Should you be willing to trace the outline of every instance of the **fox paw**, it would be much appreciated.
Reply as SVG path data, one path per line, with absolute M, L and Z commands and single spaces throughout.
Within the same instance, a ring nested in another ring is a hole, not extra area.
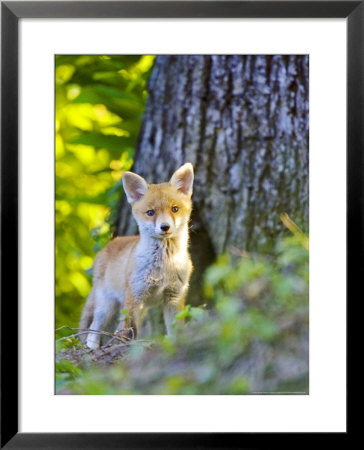
M 98 348 L 100 344 L 99 343 L 99 336 L 93 334 L 89 334 L 87 340 L 86 344 L 90 349 L 94 350 Z

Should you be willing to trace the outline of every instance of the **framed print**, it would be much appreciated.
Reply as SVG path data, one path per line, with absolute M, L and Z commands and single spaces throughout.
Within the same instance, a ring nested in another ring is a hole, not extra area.
M 309 439 L 312 433 L 336 433 L 341 439 L 347 438 L 346 306 L 362 273 L 362 257 L 363 37 L 364 6 L 361 1 L 223 2 L 121 1 L 107 2 L 8 2 L 2 2 L 1 231 L 1 446 L 5 448 L 165 448 L 241 448 L 279 437 Z

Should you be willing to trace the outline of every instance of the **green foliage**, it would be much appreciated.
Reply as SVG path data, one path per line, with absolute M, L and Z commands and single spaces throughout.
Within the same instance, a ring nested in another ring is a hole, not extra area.
M 203 305 L 200 307 L 192 307 L 192 306 L 188 304 L 183 310 L 176 314 L 175 319 L 175 323 L 186 319 L 197 320 L 197 321 L 202 320 L 207 316 L 207 311 L 203 308 L 207 305 Z
M 63 389 L 79 376 L 82 373 L 80 369 L 69 361 L 65 359 L 56 362 L 56 389 Z
M 77 373 L 71 367 L 67 384 L 67 391 L 76 394 L 245 394 L 264 389 L 277 390 L 292 390 L 296 382 L 307 391 L 307 369 L 302 351 L 306 346 L 308 319 L 308 250 L 302 242 L 302 236 L 297 234 L 279 241 L 273 255 L 254 255 L 244 253 L 240 256 L 227 254 L 223 255 L 207 270 L 205 278 L 205 293 L 211 300 L 212 308 L 208 312 L 203 308 L 194 308 L 189 305 L 176 315 L 173 337 L 162 336 L 147 345 L 145 341 L 133 341 L 124 353 L 122 358 L 109 368 L 79 361 L 82 373 Z M 66 389 L 61 387 L 57 392 L 62 393 Z M 63 365 L 61 375 L 65 369 Z
M 56 198 L 55 206 L 56 236 L 56 327 L 63 325 L 77 326 L 82 306 L 90 290 L 91 284 L 90 272 L 95 252 L 101 249 L 111 236 L 111 226 L 115 218 L 111 213 L 116 213 L 116 206 L 121 194 L 121 177 L 123 172 L 131 167 L 135 146 L 147 95 L 146 85 L 154 59 L 153 55 L 137 56 L 58 55 L 55 60 L 56 92 L 56 131 L 55 140 L 56 178 L 55 182 Z

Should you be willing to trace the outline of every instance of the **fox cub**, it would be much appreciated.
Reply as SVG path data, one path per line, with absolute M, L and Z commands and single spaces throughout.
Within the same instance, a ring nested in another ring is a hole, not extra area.
M 158 184 L 149 184 L 140 176 L 131 172 L 125 172 L 122 180 L 127 199 L 132 208 L 132 213 L 139 227 L 139 236 L 116 237 L 96 256 L 93 268 L 93 286 L 82 313 L 80 328 L 98 331 L 115 331 L 121 307 L 129 310 L 123 327 L 132 330 L 132 335 L 136 337 L 142 321 L 150 307 L 162 305 L 167 334 L 171 334 L 171 327 L 175 314 L 183 308 L 192 270 L 192 265 L 188 249 L 188 225 L 192 208 L 191 200 L 194 176 L 192 163 L 186 163 L 175 172 L 169 182 Z M 89 347 L 94 349 L 100 346 L 100 334 L 89 332 L 84 339 Z

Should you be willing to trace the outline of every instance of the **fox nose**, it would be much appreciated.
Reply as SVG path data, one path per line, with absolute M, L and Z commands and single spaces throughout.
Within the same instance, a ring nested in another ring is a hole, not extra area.
M 163 222 L 160 226 L 161 230 L 165 232 L 169 230 L 170 226 L 168 224 L 164 223 Z

